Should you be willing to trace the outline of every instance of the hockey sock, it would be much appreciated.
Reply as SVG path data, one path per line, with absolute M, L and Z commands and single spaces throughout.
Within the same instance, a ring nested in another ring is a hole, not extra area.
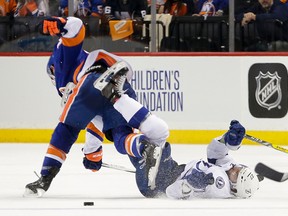
M 43 163 L 41 171 L 41 175 L 44 176 L 46 176 L 50 174 L 50 172 L 49 171 L 51 167 L 56 167 L 61 168 L 61 167 L 64 162 L 66 158 L 66 153 L 63 151 L 50 144 L 48 147 Z
M 139 128 L 140 124 L 146 119 L 149 114 L 149 110 L 137 101 L 124 94 L 120 98 L 114 105 L 114 107 L 125 119 L 133 128 Z
M 144 146 L 143 142 L 142 142 L 145 137 L 143 134 L 140 134 L 132 133 L 128 135 L 127 136 L 125 140 L 125 149 L 128 155 L 135 157 L 140 158 L 142 157 L 142 153 L 144 148 Z

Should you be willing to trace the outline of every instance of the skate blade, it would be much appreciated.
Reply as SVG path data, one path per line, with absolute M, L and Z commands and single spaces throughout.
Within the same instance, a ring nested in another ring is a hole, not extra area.
M 38 198 L 43 196 L 45 192 L 43 189 L 37 189 L 37 193 L 35 193 L 31 190 L 29 188 L 25 188 L 25 190 L 23 196 L 23 197 L 30 198 Z
M 156 188 L 156 179 L 158 172 L 159 167 L 162 155 L 162 153 L 163 149 L 160 147 L 156 147 L 154 150 L 153 156 L 156 161 L 155 166 L 150 168 L 149 170 L 148 177 L 148 185 L 152 191 L 153 190 Z
M 94 83 L 94 88 L 95 88 L 101 91 L 109 84 L 113 76 L 114 76 L 123 69 L 128 67 L 127 66 L 126 63 L 121 61 L 122 62 L 117 62 L 104 72 Z
M 115 72 L 109 69 L 101 75 L 94 83 L 93 86 L 94 84 L 94 88 L 99 89 L 97 90 L 103 91 L 104 88 L 109 84 L 110 80 L 109 78 L 108 80 L 108 77 L 112 77 L 113 76 Z

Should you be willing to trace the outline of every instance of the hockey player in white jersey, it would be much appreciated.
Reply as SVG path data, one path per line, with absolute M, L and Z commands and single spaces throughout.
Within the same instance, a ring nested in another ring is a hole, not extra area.
M 169 143 L 167 143 L 163 151 L 161 160 L 156 179 L 156 188 L 153 190 L 147 187 L 145 172 L 136 168 L 136 179 L 137 185 L 141 193 L 147 197 L 153 197 L 166 196 L 173 199 L 217 198 L 249 198 L 258 190 L 260 181 L 264 178 L 256 174 L 252 170 L 245 166 L 236 162 L 229 154 L 229 150 L 238 150 L 240 147 L 245 134 L 245 129 L 237 120 L 232 120 L 228 131 L 222 136 L 213 139 L 207 147 L 207 157 L 208 161 L 200 160 L 193 160 L 187 164 L 179 165 L 171 158 L 171 147 Z

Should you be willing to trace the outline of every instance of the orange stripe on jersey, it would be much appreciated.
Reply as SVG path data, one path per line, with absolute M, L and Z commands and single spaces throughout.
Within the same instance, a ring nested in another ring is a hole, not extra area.
M 103 140 L 104 138 L 104 133 L 101 132 L 103 131 L 101 131 L 96 127 L 95 126 L 93 123 L 89 123 L 87 127 L 87 128 L 91 130 L 95 133 L 99 135 Z
M 47 154 L 50 154 L 55 156 L 58 157 L 64 161 L 66 158 L 66 153 L 63 151 L 50 144 L 49 145 L 47 150 Z
M 126 151 L 130 156 L 134 156 L 135 158 L 135 156 L 132 151 L 132 147 L 134 139 L 133 140 L 134 136 L 137 136 L 133 133 L 129 134 L 125 139 L 125 147 Z
M 77 77 L 80 71 L 80 70 L 82 67 L 84 63 L 84 61 L 82 61 L 79 66 L 78 66 L 74 72 L 73 79 L 74 84 L 78 83 L 77 82 Z
M 117 62 L 118 61 L 111 56 L 106 54 L 107 53 L 99 52 L 98 57 L 97 55 L 96 61 L 100 60 L 101 59 L 105 60 L 107 62 L 108 66 L 111 66 Z
M 85 80 L 88 74 L 84 76 L 83 76 L 76 86 L 73 90 L 71 94 L 69 96 L 66 104 L 65 105 L 65 106 L 59 119 L 62 123 L 64 122 L 67 116 L 68 111 L 69 112 L 71 105 L 73 102 L 78 93 L 80 88 Z
M 68 38 L 62 37 L 62 43 L 65 47 L 66 46 L 70 47 L 75 46 L 79 44 L 84 40 L 85 36 L 85 28 L 83 24 L 80 30 L 77 35 L 73 38 Z

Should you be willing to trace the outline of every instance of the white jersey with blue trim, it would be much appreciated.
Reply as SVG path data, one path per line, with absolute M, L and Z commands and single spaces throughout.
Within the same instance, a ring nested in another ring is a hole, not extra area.
M 228 155 L 229 150 L 224 143 L 220 142 L 221 137 L 217 137 L 208 145 L 207 150 L 207 158 L 216 163 L 210 163 L 203 160 L 194 160 L 187 164 L 186 163 L 185 169 L 174 183 L 167 187 L 166 192 L 167 197 L 175 199 L 184 199 L 207 198 L 232 198 L 236 197 L 231 193 L 230 181 L 226 172 L 234 166 L 241 166 L 235 162 L 233 158 Z M 196 169 L 205 173 L 206 174 L 213 173 L 214 181 L 213 185 L 209 185 L 204 189 L 197 189 L 192 187 L 185 178 L 186 176 L 190 175 L 193 169 Z
M 207 198 L 230 198 L 235 197 L 231 193 L 230 182 L 226 173 L 225 170 L 220 167 L 206 162 L 202 160 L 192 161 L 186 165 L 185 170 L 181 174 L 181 175 L 174 183 L 167 187 L 166 192 L 167 197 L 175 199 L 184 199 Z M 200 164 L 204 168 L 200 170 L 207 174 L 209 173 L 213 173 L 214 181 L 213 185 L 209 185 L 204 189 L 198 189 L 194 188 L 188 183 L 187 179 L 182 179 L 187 175 L 191 174 L 193 168 Z

